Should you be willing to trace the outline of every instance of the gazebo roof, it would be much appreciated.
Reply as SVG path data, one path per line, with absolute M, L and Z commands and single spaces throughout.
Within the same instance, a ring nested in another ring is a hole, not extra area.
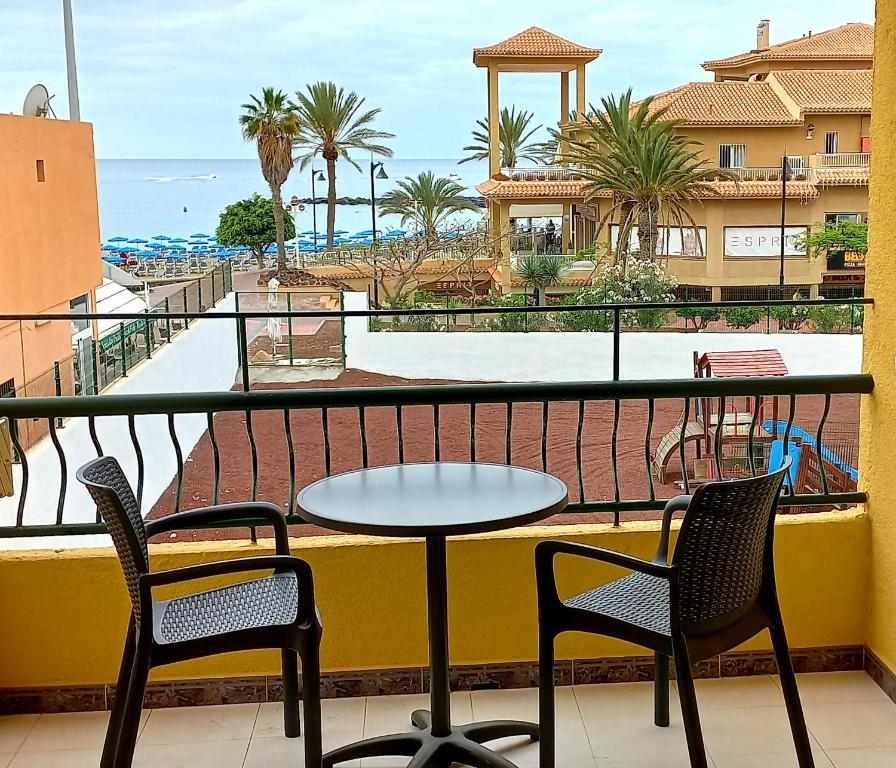
M 499 59 L 574 59 L 581 63 L 586 63 L 595 60 L 602 53 L 602 49 L 586 47 L 568 40 L 536 26 L 533 26 L 501 42 L 490 46 L 473 49 L 473 61 L 476 66 L 487 66 L 490 60 Z

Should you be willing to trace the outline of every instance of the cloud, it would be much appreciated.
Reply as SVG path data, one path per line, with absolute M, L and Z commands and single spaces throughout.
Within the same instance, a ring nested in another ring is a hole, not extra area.
M 467 140 L 472 122 L 486 110 L 485 75 L 472 65 L 472 48 L 495 43 L 535 23 L 580 43 L 604 48 L 604 55 L 588 68 L 588 98 L 596 103 L 603 94 L 633 86 L 640 96 L 706 77 L 699 61 L 749 49 L 754 43 L 756 22 L 764 15 L 771 15 L 773 42 L 855 20 L 873 20 L 873 0 L 851 2 L 847 19 L 841 2 L 799 0 L 765 6 L 746 2 L 709 5 L 705 0 L 605 0 L 599 4 L 526 0 L 456 0 L 452 4 L 411 0 L 328 0 L 324 4 L 289 0 L 74 0 L 77 54 L 83 118 L 94 122 L 98 157 L 252 157 L 252 150 L 242 142 L 235 119 L 246 96 L 269 84 L 290 92 L 318 79 L 332 80 L 366 97 L 369 104 L 384 109 L 378 124 L 397 134 L 393 144 L 398 157 L 456 157 Z M 0 51 L 0 110 L 19 111 L 25 92 L 35 82 L 44 82 L 57 97 L 53 103 L 60 117 L 67 114 L 61 5 L 57 0 L 0 0 L 0 27 L 5 35 Z M 548 124 L 557 120 L 559 76 L 502 74 L 502 102 L 533 110 L 539 123 Z

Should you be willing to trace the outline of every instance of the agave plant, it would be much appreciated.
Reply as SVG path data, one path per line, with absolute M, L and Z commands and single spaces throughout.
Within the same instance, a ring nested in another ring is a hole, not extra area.
M 499 142 L 501 157 L 501 167 L 516 167 L 521 159 L 540 164 L 553 160 L 553 150 L 554 142 L 529 142 L 533 135 L 544 126 L 529 127 L 535 115 L 525 110 L 517 112 L 515 106 L 508 110 L 505 106 L 501 111 L 499 123 Z M 464 147 L 464 151 L 472 153 L 458 163 L 489 158 L 489 122 L 487 117 L 476 121 L 479 128 L 472 131 L 474 143 Z
M 529 254 L 519 258 L 515 270 L 527 285 L 531 285 L 534 289 L 537 305 L 544 304 L 544 290 L 549 286 L 557 283 L 566 271 L 570 262 L 568 257 L 561 254 L 549 254 L 543 255 Z

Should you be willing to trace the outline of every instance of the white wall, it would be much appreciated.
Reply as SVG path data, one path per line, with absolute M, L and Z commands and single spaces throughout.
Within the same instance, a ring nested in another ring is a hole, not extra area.
M 411 378 L 427 378 L 478 381 L 573 381 L 606 380 L 612 378 L 612 333 L 470 333 L 368 332 L 366 318 L 348 318 L 346 322 L 346 367 Z M 693 352 L 734 350 L 779 349 L 792 375 L 859 373 L 861 369 L 862 336 L 856 335 L 721 333 L 622 333 L 620 347 L 620 370 L 622 379 L 692 378 L 693 374 Z M 344 309 L 365 309 L 368 301 L 365 293 L 345 293 Z
M 233 320 L 208 318 L 191 323 L 191 327 L 155 351 L 152 359 L 143 362 L 102 394 L 127 394 L 212 391 L 229 390 L 233 385 L 238 365 L 235 325 Z M 145 477 L 142 509 L 144 513 L 150 510 L 176 473 L 176 461 L 165 415 L 136 417 L 136 430 L 144 457 Z M 24 519 L 25 525 L 54 523 L 59 489 L 60 467 L 56 450 L 46 438 L 27 452 L 30 476 Z M 68 476 L 64 518 L 66 522 L 89 522 L 95 520 L 95 505 L 74 475 L 76 468 L 97 455 L 88 433 L 87 419 L 71 419 L 58 433 L 68 464 Z M 105 417 L 96 419 L 97 433 L 104 453 L 117 458 L 136 488 L 137 462 L 125 417 Z M 185 460 L 206 429 L 206 415 L 185 414 L 176 417 L 175 428 Z M 107 536 L 91 537 L 49 537 L 37 539 L 5 540 L 2 547 L 52 547 L 67 544 L 82 546 L 108 542 Z M 0 525 L 14 525 L 18 501 L 17 496 L 0 500 Z M 208 313 L 234 311 L 234 301 L 231 295 Z M 21 490 L 21 467 L 15 467 L 15 487 Z

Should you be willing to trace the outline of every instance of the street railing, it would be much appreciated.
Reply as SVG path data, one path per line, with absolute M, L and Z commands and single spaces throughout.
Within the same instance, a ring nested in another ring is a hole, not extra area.
M 839 507 L 863 502 L 866 494 L 856 490 L 855 471 L 828 441 L 829 414 L 843 412 L 839 399 L 872 392 L 873 377 L 861 375 L 600 382 L 436 385 L 368 388 L 328 388 L 13 399 L 0 401 L 0 423 L 5 419 L 12 442 L 22 459 L 13 491 L 14 512 L 0 524 L 0 538 L 105 532 L 101 519 L 72 521 L 66 505 L 76 488 L 74 470 L 115 443 L 115 455 L 130 471 L 144 515 L 153 507 L 164 513 L 207 502 L 268 499 L 282 506 L 290 523 L 301 523 L 294 502 L 298 490 L 310 481 L 338 472 L 381 464 L 439 460 L 475 460 L 528 466 L 557 474 L 570 487 L 570 512 L 608 515 L 618 525 L 626 514 L 660 509 L 672 494 L 691 491 L 702 478 L 755 475 L 768 469 L 776 453 L 801 452 L 801 468 L 781 502 L 788 507 Z M 31 420 L 45 421 L 56 461 L 29 457 L 16 439 L 22 424 Z M 177 425 L 187 418 L 205 427 L 195 449 L 182 443 Z M 170 491 L 147 501 L 143 496 L 150 474 L 157 489 L 161 466 L 169 466 Z M 58 490 L 42 510 L 29 507 L 29 496 L 36 487 L 44 494 L 55 485 Z M 69 440 L 63 433 L 86 427 L 90 442 Z M 246 519 L 246 527 L 263 526 L 263 521 Z M 737 415 L 744 402 L 751 415 Z

